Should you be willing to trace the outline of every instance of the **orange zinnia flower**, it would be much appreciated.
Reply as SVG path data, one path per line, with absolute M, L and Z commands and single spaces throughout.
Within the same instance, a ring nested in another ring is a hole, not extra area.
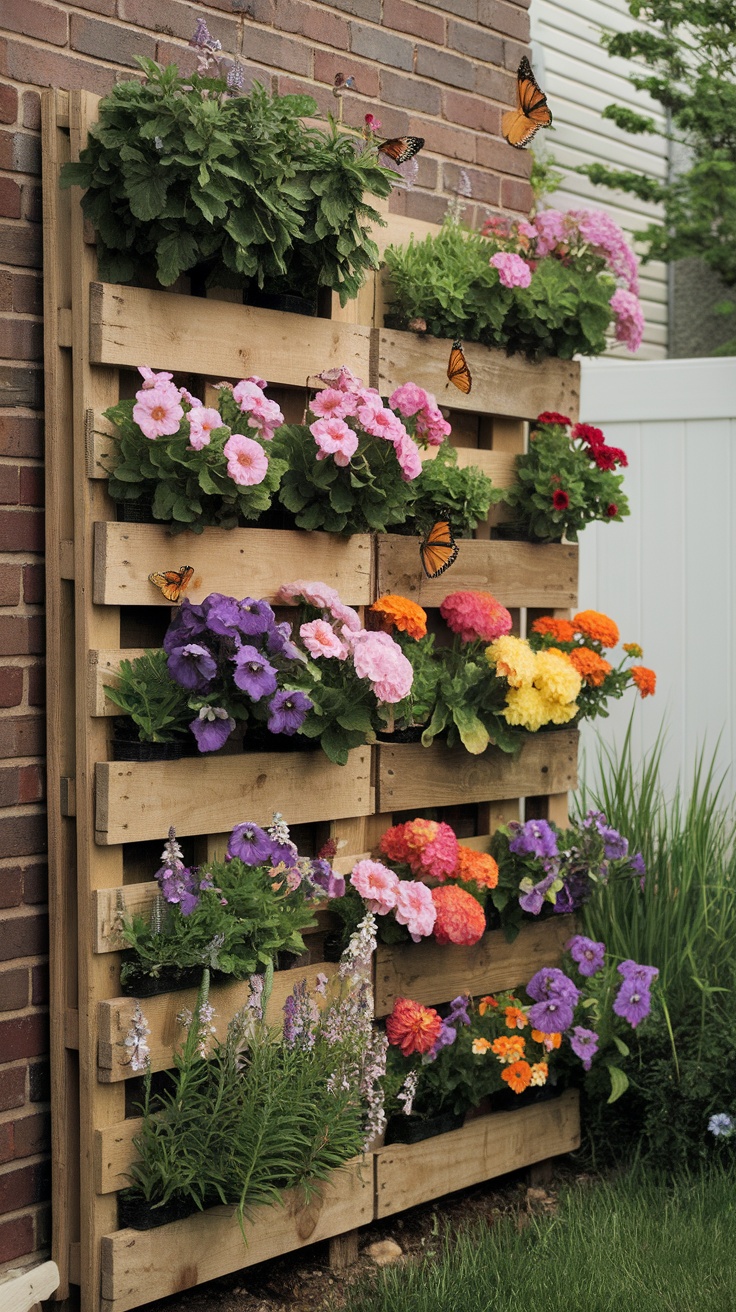
M 632 668 L 631 673 L 632 677 L 640 692 L 642 698 L 655 693 L 656 685 L 656 675 L 654 671 L 642 666 Z
M 434 1046 L 442 1027 L 441 1017 L 435 1009 L 421 1005 L 409 999 L 398 997 L 395 1002 L 392 1014 L 386 1018 L 386 1032 L 390 1043 L 401 1048 L 402 1053 L 406 1058 L 416 1052 L 424 1055 Z
M 573 619 L 575 630 L 594 641 L 598 642 L 604 647 L 615 647 L 619 640 L 619 630 L 615 622 L 604 614 L 593 610 L 586 610 L 575 615 Z
M 594 687 L 600 686 L 612 669 L 611 664 L 594 651 L 585 647 L 578 647 L 570 653 L 569 658 L 574 667 L 586 683 Z
M 415 602 L 396 594 L 388 594 L 375 602 L 369 609 L 378 616 L 385 631 L 390 631 L 392 627 L 407 633 L 413 638 L 417 640 L 427 635 L 427 615 L 424 609 Z
M 457 865 L 451 877 L 466 882 L 472 881 L 481 886 L 492 889 L 497 886 L 499 873 L 497 862 L 490 854 L 476 851 L 464 845 L 459 845 Z
M 479 999 L 478 1010 L 480 1015 L 483 1016 L 488 1008 L 498 1008 L 498 1003 L 495 998 L 490 995 L 488 995 Z
M 523 1010 L 514 1006 L 510 1006 L 505 1009 L 506 1020 L 506 1024 L 509 1029 L 523 1029 L 528 1023 L 527 1017 Z
M 557 642 L 574 642 L 575 628 L 569 620 L 559 619 L 549 616 L 544 616 L 535 620 L 532 625 L 532 632 L 538 634 L 551 637 Z
M 501 1064 L 517 1062 L 523 1055 L 525 1050 L 525 1041 L 521 1036 L 516 1035 L 512 1036 L 501 1036 L 492 1042 L 492 1050 Z
M 527 1061 L 521 1060 L 507 1067 L 501 1074 L 502 1079 L 506 1081 L 514 1092 L 518 1094 L 524 1091 L 530 1084 L 532 1080 L 532 1069 Z

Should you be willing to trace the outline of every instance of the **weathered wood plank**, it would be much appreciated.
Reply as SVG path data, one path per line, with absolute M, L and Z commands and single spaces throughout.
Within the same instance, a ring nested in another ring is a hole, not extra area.
M 580 393 L 580 366 L 578 362 L 549 358 L 538 364 L 530 364 L 523 355 L 507 356 L 504 352 L 491 350 L 477 343 L 465 343 L 465 352 L 473 377 L 472 390 L 466 397 L 446 382 L 446 371 L 452 342 L 425 335 L 384 329 L 379 331 L 379 380 L 377 386 L 382 395 L 389 395 L 396 387 L 410 380 L 434 393 L 440 405 L 450 405 L 455 409 L 490 415 L 507 416 L 517 419 L 534 419 L 544 410 L 558 410 L 577 421 Z
M 338 589 L 342 600 L 351 606 L 371 603 L 372 543 L 368 534 L 346 538 L 324 533 L 306 533 L 295 530 L 224 529 L 209 528 L 202 534 L 172 538 L 165 525 L 106 522 L 96 524 L 94 601 L 100 605 L 168 605 L 158 588 L 148 581 L 148 574 L 189 564 L 196 570 L 185 596 L 196 603 L 215 591 L 239 598 L 249 596 L 273 600 L 280 586 L 298 578 L 319 579 Z
M 452 591 L 488 591 L 506 607 L 535 606 L 577 606 L 578 548 L 574 545 L 548 544 L 543 545 L 512 541 L 460 540 L 458 559 L 444 575 L 434 580 L 427 579 L 421 568 L 417 538 L 381 534 L 376 539 L 376 577 L 377 595 L 396 593 L 411 598 L 426 607 L 438 606 Z
M 164 829 L 173 824 L 179 836 L 225 832 L 245 820 L 268 825 L 275 811 L 281 811 L 291 825 L 372 813 L 374 806 L 370 780 L 371 748 L 355 748 L 344 767 L 333 765 L 320 750 L 304 753 L 248 753 L 156 763 L 99 762 L 96 767 L 96 842 L 106 845 L 160 838 Z
M 380 1219 L 418 1204 L 499 1176 L 546 1158 L 572 1151 L 580 1146 L 579 1096 L 577 1090 L 568 1090 L 557 1099 L 508 1112 L 499 1112 L 469 1120 L 461 1129 L 411 1145 L 393 1145 L 376 1150 L 376 1217 Z
M 377 809 L 388 812 L 504 799 L 514 796 L 556 794 L 577 787 L 578 734 L 574 729 L 525 735 L 520 753 L 514 758 L 493 747 L 476 757 L 461 747 L 450 749 L 440 741 L 427 748 L 420 745 L 378 745 L 377 792 Z
M 301 1191 L 295 1190 L 286 1195 L 284 1208 L 273 1207 L 259 1210 L 252 1220 L 245 1222 L 245 1241 L 231 1208 L 216 1208 L 150 1232 L 123 1230 L 102 1239 L 101 1312 L 123 1312 L 153 1300 L 158 1300 L 224 1274 L 291 1252 L 370 1222 L 373 1217 L 374 1178 L 372 1157 L 355 1161 L 333 1174 L 307 1206 Z
M 237 380 L 253 375 L 264 377 L 271 383 L 304 387 L 307 378 L 331 366 L 345 364 L 367 382 L 370 356 L 370 327 L 290 314 L 207 299 L 193 299 L 168 292 L 92 282 L 90 289 L 90 359 L 97 364 L 134 367 L 144 363 L 155 369 Z
M 397 997 L 406 997 L 426 1005 L 439 1005 L 462 993 L 474 996 L 511 989 L 527 982 L 538 969 L 559 964 L 565 943 L 574 932 L 574 917 L 557 916 L 549 920 L 524 924 L 513 943 L 508 943 L 500 930 L 487 933 L 474 947 L 439 945 L 432 940 L 399 946 L 379 945 L 376 952 L 375 975 L 375 1016 L 380 1017 L 390 1013 Z

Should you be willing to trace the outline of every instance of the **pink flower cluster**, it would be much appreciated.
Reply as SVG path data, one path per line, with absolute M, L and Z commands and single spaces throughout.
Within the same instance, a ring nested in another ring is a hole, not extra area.
M 511 631 L 512 621 L 509 611 L 504 607 L 489 593 L 458 591 L 445 597 L 440 606 L 440 611 L 448 626 L 454 633 L 458 634 L 463 642 L 470 642 L 479 639 L 490 643 Z
M 239 382 L 233 389 L 233 397 L 239 405 L 242 413 L 247 414 L 249 424 L 260 433 L 262 440 L 271 440 L 275 430 L 284 424 L 284 417 L 277 403 L 264 396 L 265 380 L 252 376 Z
M 624 343 L 632 353 L 637 351 L 642 341 L 645 321 L 638 297 L 631 291 L 619 287 L 610 300 L 610 305 L 616 318 L 615 336 L 617 341 Z
M 393 638 L 388 633 L 363 631 L 353 637 L 353 658 L 355 670 L 359 677 L 368 679 L 375 695 L 382 703 L 395 704 L 407 696 L 411 689 L 413 680 L 413 667 Z
M 389 398 L 389 406 L 407 418 L 415 418 L 415 438 L 422 444 L 428 446 L 439 446 L 451 432 L 451 426 L 444 418 L 433 394 L 427 392 L 416 384 L 409 382 L 397 388 Z
M 170 436 L 177 433 L 184 416 L 180 391 L 173 383 L 171 373 L 155 373 L 143 365 L 139 370 L 144 380 L 141 388 L 136 394 L 136 404 L 133 410 L 133 419 L 139 426 L 145 437 L 152 441 L 161 436 Z
M 524 288 L 529 287 L 531 280 L 531 269 L 528 263 L 516 254 L 505 252 L 498 252 L 491 256 L 488 263 L 498 271 L 500 283 L 507 288 L 519 287 Z
M 333 620 L 338 621 L 349 630 L 356 633 L 362 630 L 361 620 L 356 610 L 342 603 L 336 590 L 323 582 L 300 580 L 281 586 L 275 601 L 287 604 L 294 604 L 299 599 L 319 609 L 327 611 Z
M 398 923 L 406 926 L 414 942 L 431 934 L 435 924 L 436 912 L 431 892 L 425 885 L 414 881 L 399 880 L 396 874 L 380 862 L 364 858 L 356 863 L 349 880 L 363 898 L 369 911 L 383 916 L 393 911 Z

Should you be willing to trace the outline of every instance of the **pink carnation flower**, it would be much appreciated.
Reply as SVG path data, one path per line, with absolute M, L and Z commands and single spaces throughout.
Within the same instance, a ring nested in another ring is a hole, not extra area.
M 216 409 L 197 406 L 191 409 L 188 415 L 190 426 L 189 445 L 196 450 L 200 450 L 209 444 L 212 430 L 224 427 L 224 421 Z
M 512 625 L 511 614 L 491 594 L 482 592 L 459 591 L 446 596 L 440 606 L 440 612 L 451 630 L 459 635 L 464 643 L 478 639 L 493 643 L 497 638 L 510 632 Z
M 225 444 L 223 449 L 227 464 L 228 475 L 236 483 L 243 486 L 259 485 L 265 478 L 268 468 L 268 458 L 258 442 L 243 435 L 233 434 Z
M 156 386 L 142 389 L 136 394 L 137 402 L 133 409 L 133 418 L 145 436 L 150 440 L 177 433 L 184 415 L 178 390 L 167 384 L 164 389 Z
M 358 436 L 341 418 L 318 419 L 310 427 L 310 431 L 314 437 L 319 449 L 317 456 L 317 460 L 324 460 L 328 454 L 334 455 L 335 463 L 343 467 L 347 466 L 358 447 Z
M 310 654 L 315 657 L 322 657 L 343 659 L 347 653 L 347 648 L 326 620 L 318 619 L 300 626 L 300 636 Z
M 349 880 L 364 900 L 368 910 L 377 914 L 386 914 L 396 907 L 399 881 L 395 873 L 379 862 L 365 859 L 356 863 Z
M 516 287 L 525 288 L 529 286 L 531 281 L 531 271 L 528 264 L 518 255 L 506 252 L 498 252 L 489 259 L 490 265 L 498 270 L 500 282 L 506 287 L 511 288 Z
M 327 388 L 316 395 L 310 404 L 311 412 L 319 417 L 344 419 L 348 416 L 355 414 L 356 399 L 353 393 L 334 388 Z
M 634 293 L 623 288 L 619 288 L 611 298 L 610 305 L 616 317 L 615 335 L 617 340 L 625 344 L 631 352 L 637 351 L 642 342 L 644 327 L 644 317 L 638 298 Z
M 353 661 L 358 677 L 368 679 L 378 700 L 393 705 L 408 695 L 413 681 L 413 668 L 399 646 L 389 634 L 382 632 L 365 632 L 356 636 L 353 646 Z
M 400 881 L 396 893 L 395 919 L 398 923 L 406 926 L 414 942 L 419 942 L 421 938 L 431 936 L 436 918 L 436 911 L 432 895 L 428 887 L 422 883 L 411 881 Z

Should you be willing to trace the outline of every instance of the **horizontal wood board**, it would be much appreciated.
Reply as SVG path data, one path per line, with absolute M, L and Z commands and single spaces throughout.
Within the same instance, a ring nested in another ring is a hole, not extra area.
M 577 1090 L 568 1090 L 558 1098 L 508 1112 L 499 1112 L 469 1120 L 461 1129 L 410 1145 L 390 1145 L 375 1152 L 376 1175 L 376 1218 L 380 1219 L 427 1201 L 505 1174 L 544 1159 L 572 1151 L 580 1145 L 579 1097 Z
M 446 596 L 456 591 L 487 591 L 506 607 L 524 607 L 565 609 L 577 606 L 578 571 L 578 547 L 570 544 L 532 544 L 524 542 L 460 539 L 457 561 L 435 581 L 426 578 L 421 568 L 418 539 L 396 535 L 383 535 L 376 538 L 376 587 L 378 596 L 393 592 L 411 598 L 425 607 L 439 606 Z
M 102 1238 L 101 1312 L 125 1312 L 143 1303 L 157 1300 L 236 1270 L 291 1252 L 370 1222 L 373 1218 L 374 1181 L 371 1157 L 350 1163 L 333 1175 L 307 1205 L 302 1190 L 289 1191 L 284 1206 L 260 1209 L 245 1225 L 245 1242 L 232 1208 L 215 1208 L 152 1231 L 123 1230 Z
M 561 959 L 565 943 L 574 932 L 574 916 L 557 916 L 540 922 L 525 923 L 513 943 L 507 942 L 501 930 L 489 932 L 474 946 L 439 945 L 433 939 L 416 944 L 378 946 L 375 961 L 375 1016 L 381 1017 L 391 1013 L 397 997 L 407 997 L 425 1005 L 440 1005 L 461 994 L 475 996 L 507 990 L 526 984 L 535 972 L 545 966 L 557 966 Z
M 578 418 L 580 397 L 580 366 L 578 362 L 550 358 L 533 365 L 522 355 L 507 356 L 504 352 L 492 350 L 477 343 L 465 343 L 464 350 L 473 378 L 471 393 L 464 395 L 447 382 L 446 373 L 452 342 L 427 335 L 384 329 L 378 332 L 379 379 L 377 385 L 382 395 L 389 395 L 401 384 L 411 381 L 435 394 L 440 405 L 487 415 L 498 415 L 530 420 L 545 410 L 561 411 L 575 422 Z
M 249 528 L 227 530 L 210 527 L 201 535 L 186 533 L 173 538 L 165 525 L 99 522 L 95 525 L 94 600 L 99 605 L 134 605 L 169 606 L 158 588 L 147 580 L 150 573 L 191 565 L 195 572 L 185 597 L 197 603 L 214 591 L 241 598 L 248 596 L 273 600 L 282 585 L 300 579 L 318 579 L 336 588 L 347 605 L 369 604 L 372 599 L 372 544 L 369 534 L 344 538 L 331 534 Z
M 499 801 L 518 796 L 547 796 L 577 788 L 578 730 L 563 730 L 526 734 L 519 754 L 513 757 L 492 746 L 476 757 L 460 747 L 450 749 L 440 740 L 427 749 L 420 744 L 398 745 L 379 744 L 377 748 L 376 808 L 379 813 L 481 802 Z
M 332 765 L 322 751 L 285 753 L 245 753 L 227 756 L 213 755 L 159 763 L 101 762 L 96 765 L 96 842 L 103 845 L 158 839 L 173 825 L 179 836 L 222 833 L 247 820 L 268 826 L 275 811 L 283 812 L 291 825 L 373 814 L 374 800 L 370 779 L 371 749 L 363 746 L 350 753 L 346 766 Z
M 93 282 L 90 286 L 90 357 L 91 363 L 134 368 L 144 364 L 154 369 L 208 376 L 214 381 L 242 379 L 252 375 L 264 377 L 269 383 L 305 387 L 307 377 L 343 363 L 367 383 L 369 375 L 371 328 L 256 308 L 205 298 L 197 299 L 168 292 Z
M 184 989 L 140 1000 L 140 1005 L 151 1031 L 148 1039 L 152 1071 L 169 1069 L 173 1064 L 173 1053 L 186 1036 L 176 1017 L 185 1009 L 192 1010 L 196 1003 L 197 989 Z M 130 1029 L 136 998 L 118 997 L 98 1004 L 98 1075 L 101 1082 L 110 1083 L 131 1078 L 137 1073 L 130 1068 L 124 1040 Z M 280 1019 L 282 1008 L 294 985 L 305 979 L 312 989 L 320 972 L 330 977 L 336 972 L 338 964 L 319 962 L 313 965 L 275 972 L 273 989 L 266 1014 L 268 1022 L 275 1025 Z M 208 998 L 215 1011 L 213 1022 L 218 1038 L 224 1038 L 230 1019 L 247 1003 L 250 993 L 248 981 L 234 981 L 229 983 L 212 985 Z

